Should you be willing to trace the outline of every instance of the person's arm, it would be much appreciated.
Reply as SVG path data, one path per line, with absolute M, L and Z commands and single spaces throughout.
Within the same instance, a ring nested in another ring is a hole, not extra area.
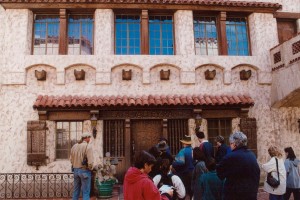
M 94 165 L 94 161 L 93 150 L 91 145 L 88 145 L 86 152 L 87 157 L 88 161 L 88 167 L 91 171 L 93 169 Z
M 153 182 L 156 187 L 157 187 L 161 179 L 161 175 L 159 174 L 154 177 L 153 178 Z
M 287 158 L 284 162 L 285 167 L 287 175 L 289 173 L 290 169 L 290 162 Z
M 168 193 L 160 194 L 160 193 L 158 189 L 153 183 L 150 179 L 145 183 L 144 184 L 142 188 L 142 191 L 144 199 L 145 200 L 171 200 L 171 199 L 173 195 L 173 190 L 166 192 Z
M 174 175 L 172 177 L 172 182 L 174 187 L 175 187 L 177 194 L 178 198 L 183 199 L 186 195 L 186 191 L 184 185 L 182 181 L 178 176 Z
M 275 157 L 272 157 L 269 162 L 268 162 L 264 164 L 262 164 L 262 168 L 265 172 L 270 173 L 268 172 L 276 171 L 276 162 Z

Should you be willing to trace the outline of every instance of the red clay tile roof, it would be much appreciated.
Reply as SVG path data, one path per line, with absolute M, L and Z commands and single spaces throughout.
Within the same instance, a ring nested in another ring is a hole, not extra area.
M 192 5 L 215 6 L 223 6 L 242 7 L 246 7 L 269 8 L 277 8 L 277 9 L 281 8 L 281 5 L 277 3 L 263 2 L 240 1 L 218 0 L 77 0 L 79 1 L 71 0 L 0 0 L 0 3 L 37 3 L 35 4 L 47 3 L 51 4 L 60 3 L 80 4 L 84 3 L 93 4 L 126 4 L 158 4 L 181 5 Z
M 190 105 L 194 106 L 201 105 L 241 105 L 250 106 L 254 104 L 254 102 L 252 98 L 246 95 L 238 95 L 234 96 L 230 95 L 222 95 L 218 96 L 208 95 L 165 95 L 133 96 L 91 96 L 47 96 L 39 95 L 36 101 L 32 107 L 36 109 L 49 108 L 69 108 L 92 107 L 115 106 L 148 106 L 171 105 Z

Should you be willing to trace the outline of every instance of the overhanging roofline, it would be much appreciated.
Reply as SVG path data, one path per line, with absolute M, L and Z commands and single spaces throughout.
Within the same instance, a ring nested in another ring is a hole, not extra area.
M 243 11 L 244 12 L 256 12 L 273 13 L 282 7 L 279 3 L 259 2 L 237 1 L 204 0 L 82 0 L 78 1 L 70 0 L 0 0 L 0 4 L 6 9 L 41 9 L 45 8 L 50 9 L 58 9 L 62 8 L 67 9 L 78 9 L 82 8 L 89 9 L 117 9 L 121 8 L 124 9 L 162 9 L 166 10 L 170 9 L 179 10 L 177 9 L 196 10 L 228 11 L 237 12 Z

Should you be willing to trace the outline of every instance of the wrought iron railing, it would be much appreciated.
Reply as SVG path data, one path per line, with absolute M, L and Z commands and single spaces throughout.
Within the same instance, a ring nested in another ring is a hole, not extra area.
M 4 174 L 0 174 L 0 199 L 29 199 L 52 198 L 71 198 L 73 190 L 74 178 L 72 173 L 6 173 Z

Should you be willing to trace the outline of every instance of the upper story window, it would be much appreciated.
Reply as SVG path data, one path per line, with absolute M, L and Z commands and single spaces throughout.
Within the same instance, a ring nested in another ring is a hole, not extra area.
M 93 54 L 93 31 L 94 27 L 93 22 L 93 15 L 67 15 L 66 12 L 60 12 L 60 16 L 58 15 L 52 15 L 36 14 L 34 22 L 34 34 L 33 55 L 57 55 L 61 54 L 80 55 L 89 55 Z
M 248 31 L 247 19 L 243 13 L 229 16 L 228 17 L 226 12 L 216 12 L 212 13 L 194 13 L 194 31 L 195 51 L 196 55 L 232 55 L 241 56 L 250 55 Z
M 279 43 L 282 43 L 288 40 L 297 35 L 297 26 L 296 19 L 287 19 L 277 18 L 277 25 L 278 37 Z
M 71 55 L 91 55 L 93 51 L 93 16 L 91 15 L 70 15 L 68 19 L 68 54 Z
M 159 55 L 173 55 L 174 53 L 173 23 L 173 15 L 148 15 L 148 10 L 143 10 L 141 15 L 137 14 L 129 14 L 117 13 L 115 16 L 115 54 L 120 55 L 138 55 L 142 54 Z
M 226 19 L 226 36 L 228 47 L 228 55 L 239 55 L 243 56 L 245 55 L 249 55 L 249 44 L 247 27 L 247 23 L 246 18 L 242 17 L 231 17 Z
M 194 31 L 195 45 L 196 55 L 218 55 L 218 46 L 217 25 L 216 17 L 211 16 L 205 17 L 199 16 L 195 16 L 194 19 Z
M 69 159 L 70 155 L 71 147 L 77 142 L 81 139 L 81 137 L 83 130 L 83 124 L 80 120 L 80 122 L 72 121 L 66 121 L 64 122 L 57 122 L 56 125 L 56 159 Z
M 141 54 L 140 42 L 141 38 L 141 26 L 140 21 L 141 23 L 140 16 L 138 15 L 116 15 L 115 18 L 115 27 L 116 40 L 115 51 L 117 55 L 137 55 Z
M 59 16 L 51 15 L 36 15 L 34 22 L 34 41 L 33 54 L 38 55 L 57 55 L 59 50 Z
M 172 55 L 174 54 L 173 35 L 173 17 L 171 16 L 149 16 L 149 45 L 150 55 Z

